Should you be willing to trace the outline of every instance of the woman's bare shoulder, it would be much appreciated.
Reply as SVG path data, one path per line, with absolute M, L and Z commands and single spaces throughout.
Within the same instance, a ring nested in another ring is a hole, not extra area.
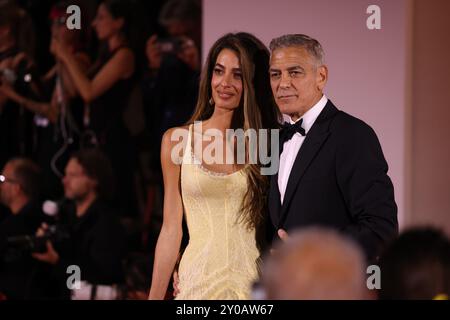
M 168 144 L 166 143 L 173 142 L 178 142 L 179 140 L 178 136 L 183 136 L 187 134 L 189 129 L 189 125 L 185 125 L 185 126 L 172 127 L 165 131 L 163 135 L 162 142 Z
M 174 157 L 173 150 L 177 156 L 178 161 L 174 161 L 179 164 L 182 157 L 183 157 L 184 151 L 187 141 L 189 127 L 188 125 L 182 126 L 170 128 L 171 129 L 166 130 L 162 138 L 161 153 L 163 158 Z M 176 150 L 173 148 L 177 148 Z

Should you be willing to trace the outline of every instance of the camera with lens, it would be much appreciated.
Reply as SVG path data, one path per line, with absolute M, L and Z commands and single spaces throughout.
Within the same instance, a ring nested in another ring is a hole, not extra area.
M 25 253 L 42 253 L 47 251 L 46 245 L 47 241 L 51 241 L 53 243 L 57 243 L 61 242 L 70 237 L 70 235 L 67 229 L 60 225 L 53 225 L 48 227 L 43 236 L 27 235 L 19 236 L 15 236 L 7 238 L 7 249 L 5 254 L 6 260 L 11 260 Z
M 20 92 L 27 92 L 30 88 L 31 83 L 35 80 L 34 76 L 35 72 L 34 68 L 29 68 L 27 65 L 27 61 L 23 60 L 19 63 L 16 69 L 8 68 L 0 68 L 0 83 L 4 82 L 15 88 Z
M 175 55 L 181 52 L 183 47 L 184 40 L 181 38 L 176 37 L 172 37 L 170 38 L 163 38 L 158 40 L 158 42 L 159 48 L 162 54 L 175 54 Z
M 9 85 L 14 86 L 16 85 L 23 86 L 27 85 L 32 82 L 33 79 L 32 72 L 26 72 L 28 71 L 18 73 L 14 70 L 9 68 L 3 68 L 5 69 L 0 69 L 0 77 L 2 81 L 6 81 Z
M 43 206 L 43 212 L 47 215 L 49 223 L 51 220 L 52 222 L 44 232 L 44 234 L 39 236 L 35 235 L 25 235 L 11 236 L 6 239 L 5 246 L 1 253 L 3 256 L 3 260 L 7 262 L 13 261 L 21 257 L 26 254 L 37 253 L 43 253 L 47 251 L 47 241 L 57 244 L 65 241 L 70 238 L 70 230 L 67 226 L 59 222 L 57 215 L 59 211 L 59 205 L 52 201 L 46 201 Z
M 14 85 L 17 79 L 17 77 L 16 73 L 13 69 L 7 68 L 3 68 L 5 69 L 0 69 L 0 77 L 1 81 L 4 81 L 10 85 Z

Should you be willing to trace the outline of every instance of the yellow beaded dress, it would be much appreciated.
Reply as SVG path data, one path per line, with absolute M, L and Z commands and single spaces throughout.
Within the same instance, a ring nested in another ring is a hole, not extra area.
M 192 151 L 192 126 L 191 124 L 181 166 L 181 190 L 185 216 L 189 233 L 189 242 L 182 256 L 178 269 L 180 282 L 179 286 L 180 292 L 176 299 L 186 300 L 195 299 L 250 299 L 251 286 L 258 276 L 257 260 L 259 256 L 255 238 L 255 230 L 249 230 L 244 223 L 238 219 L 243 198 L 248 186 L 244 170 L 240 170 L 230 174 L 226 174 L 211 172 L 198 163 L 194 162 L 195 157 Z

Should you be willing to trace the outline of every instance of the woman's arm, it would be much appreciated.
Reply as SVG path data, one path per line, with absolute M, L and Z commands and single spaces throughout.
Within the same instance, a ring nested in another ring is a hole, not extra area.
M 61 63 L 60 67 L 58 67 L 61 73 L 62 83 L 68 99 L 79 95 L 78 91 L 66 67 Z M 89 57 L 83 53 L 78 53 L 74 55 L 80 69 L 82 73 L 86 75 L 88 71 L 91 64 Z
M 0 94 L 4 96 L 8 99 L 10 99 L 18 104 L 23 106 L 27 109 L 35 113 L 42 115 L 46 117 L 53 123 L 55 123 L 57 118 L 58 112 L 57 108 L 56 108 L 49 103 L 37 102 L 20 95 L 9 85 L 5 83 L 5 84 L 0 85 Z M 54 99 L 51 101 L 54 102 Z
M 80 95 L 87 104 L 101 95 L 113 86 L 118 80 L 128 78 L 134 73 L 134 57 L 133 53 L 130 49 L 124 48 L 117 51 L 114 55 L 102 68 L 91 81 L 83 72 L 73 54 L 72 54 L 59 43 L 55 40 L 53 40 L 52 51 L 63 63 Z
M 42 81 L 45 82 L 47 82 L 51 80 L 56 74 L 56 65 L 55 65 L 42 77 Z
M 161 157 L 164 185 L 164 198 L 163 223 L 157 243 L 155 254 L 155 260 L 153 270 L 152 283 L 149 295 L 149 299 L 164 299 L 177 259 L 181 244 L 182 236 L 182 227 L 183 209 L 180 188 L 180 165 L 174 163 L 171 157 L 172 149 L 176 142 L 171 141 L 171 135 L 174 129 L 169 129 L 164 135 L 162 140 Z
M 5 83 L 0 85 L 0 102 L 4 98 L 5 100 L 10 99 L 33 112 L 44 116 L 49 119 L 52 123 L 56 122 L 59 111 L 59 109 L 56 97 L 56 90 L 53 91 L 52 99 L 50 103 L 44 102 L 38 102 L 27 98 L 19 94 L 8 84 Z M 62 71 L 63 84 L 68 96 L 65 98 L 70 98 L 77 95 L 76 89 L 74 87 L 70 76 L 65 68 L 60 68 Z M 83 54 L 77 54 L 75 57 L 77 63 L 80 67 L 81 72 L 86 73 L 89 63 L 89 58 Z M 54 68 L 56 73 L 57 67 Z

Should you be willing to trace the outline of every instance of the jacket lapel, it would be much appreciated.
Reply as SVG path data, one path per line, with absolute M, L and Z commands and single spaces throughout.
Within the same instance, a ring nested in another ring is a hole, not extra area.
M 279 223 L 281 207 L 281 202 L 280 198 L 281 198 L 278 185 L 278 171 L 277 173 L 271 176 L 270 186 L 269 193 L 269 209 L 270 217 L 274 226 L 277 226 Z
M 282 228 L 287 215 L 289 205 L 300 181 L 312 161 L 315 157 L 330 134 L 329 129 L 330 121 L 338 111 L 336 107 L 329 100 L 324 108 L 307 134 L 305 139 L 297 155 L 290 174 L 282 206 L 281 205 L 280 215 L 276 221 L 278 221 L 278 227 Z M 278 184 L 276 180 L 276 188 L 278 189 Z M 278 191 L 278 199 L 280 199 L 280 195 Z

